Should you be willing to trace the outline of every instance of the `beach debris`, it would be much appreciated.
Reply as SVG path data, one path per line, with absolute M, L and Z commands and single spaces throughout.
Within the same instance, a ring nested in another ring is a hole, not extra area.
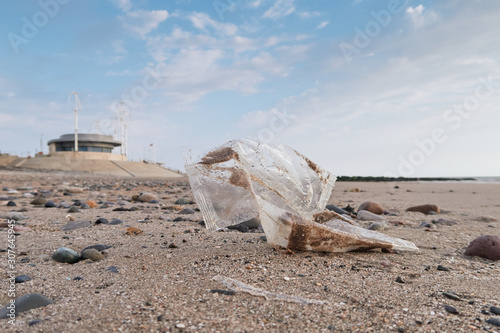
M 298 296 L 283 294 L 270 292 L 265 290 L 248 285 L 240 281 L 227 277 L 221 275 L 217 275 L 212 279 L 221 283 L 227 288 L 235 292 L 244 292 L 250 294 L 254 296 L 263 297 L 267 300 L 273 300 L 289 302 L 293 303 L 297 303 L 305 305 L 316 304 L 322 305 L 324 304 L 328 304 L 328 302 L 324 301 L 300 297 Z
M 15 319 L 17 314 L 23 312 L 40 307 L 44 307 L 55 302 L 38 293 L 31 293 L 20 296 L 12 302 L 0 309 L 0 319 L 8 318 Z
M 383 208 L 380 204 L 373 202 L 364 202 L 359 206 L 358 211 L 367 211 L 374 214 L 381 215 L 384 213 L 384 209 Z
M 488 259 L 493 260 L 500 260 L 500 235 L 484 235 L 478 237 L 471 242 L 466 249 L 464 254 L 468 256 L 477 256 Z
M 432 213 L 430 212 L 438 213 L 441 211 L 440 210 L 438 206 L 431 204 L 426 204 L 424 205 L 414 206 L 406 209 L 406 211 L 415 212 L 419 212 L 428 215 Z
M 419 251 L 413 243 L 359 227 L 350 218 L 325 209 L 326 204 L 330 197 L 336 178 L 307 158 L 286 145 L 261 143 L 245 139 L 231 141 L 205 154 L 197 155 L 190 151 L 185 153 L 186 169 L 195 199 L 199 206 L 207 228 L 214 231 L 236 225 L 249 220 L 260 221 L 269 244 L 293 250 L 328 252 L 345 252 L 349 251 L 390 248 L 403 251 Z

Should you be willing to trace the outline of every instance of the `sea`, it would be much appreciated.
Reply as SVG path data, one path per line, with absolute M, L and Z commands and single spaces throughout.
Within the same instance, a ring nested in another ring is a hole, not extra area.
M 500 184 L 500 177 L 471 177 L 476 179 L 476 181 L 471 181 L 469 182 L 478 183 L 495 183 Z

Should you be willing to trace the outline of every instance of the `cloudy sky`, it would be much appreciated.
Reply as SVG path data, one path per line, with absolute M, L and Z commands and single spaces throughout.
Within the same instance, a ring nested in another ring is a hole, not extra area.
M 183 169 L 181 147 L 208 149 L 242 136 L 267 142 L 288 144 L 334 174 L 341 175 L 434 176 L 500 176 L 500 2 L 485 0 L 398 1 L 332 0 L 179 0 L 175 1 L 145 0 L 41 0 L 37 1 L 3 1 L 0 8 L 0 151 L 27 155 L 40 151 L 40 138 L 47 153 L 46 141 L 73 131 L 74 117 L 69 99 L 72 90 L 77 92 L 83 106 L 79 113 L 79 132 L 121 135 L 116 120 L 119 100 L 128 116 L 129 159 L 152 158 L 155 146 L 157 160 L 177 169 Z

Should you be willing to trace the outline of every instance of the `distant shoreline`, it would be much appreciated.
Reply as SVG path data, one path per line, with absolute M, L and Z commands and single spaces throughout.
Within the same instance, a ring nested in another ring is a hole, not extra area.
M 481 181 L 480 177 L 476 178 L 472 177 L 455 177 L 451 178 L 447 177 L 395 177 L 373 176 L 338 176 L 336 181 L 343 182 L 403 182 L 426 181 L 434 182 L 451 181 Z M 496 178 L 494 177 L 488 177 L 491 178 Z

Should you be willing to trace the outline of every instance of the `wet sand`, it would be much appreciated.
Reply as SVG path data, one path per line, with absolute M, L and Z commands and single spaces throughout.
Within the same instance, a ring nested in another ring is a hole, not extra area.
M 254 331 L 277 332 L 433 332 L 500 331 L 485 321 L 495 316 L 489 313 L 489 306 L 500 306 L 500 262 L 462 255 L 470 241 L 483 234 L 500 234 L 500 222 L 485 218 L 500 219 L 500 184 L 450 183 L 337 183 L 329 203 L 340 207 L 351 206 L 356 208 L 365 201 L 374 201 L 396 214 L 386 220 L 403 222 L 399 226 L 391 223 L 383 233 L 414 242 L 420 249 L 420 253 L 386 253 L 378 252 L 322 253 L 277 251 L 262 240 L 263 233 L 210 232 L 198 223 L 202 218 L 201 213 L 179 214 L 182 208 L 196 209 L 196 204 L 174 205 L 179 198 L 193 200 L 187 180 L 178 181 L 131 179 L 62 173 L 0 171 L 0 188 L 33 188 L 14 194 L 17 207 L 0 206 L 0 215 L 21 210 L 28 219 L 17 222 L 18 226 L 27 225 L 32 231 L 19 231 L 16 240 L 16 275 L 26 274 L 32 277 L 32 281 L 16 284 L 16 296 L 37 292 L 53 300 L 54 304 L 17 314 L 15 327 L 5 319 L 0 320 L 0 331 L 5 332 L 29 331 L 52 332 L 244 332 Z M 46 196 L 55 203 L 94 200 L 99 206 L 71 214 L 74 220 L 90 220 L 92 227 L 68 231 L 59 230 L 69 221 L 67 209 L 35 207 L 22 193 L 49 190 Z M 223 294 L 211 291 L 229 289 L 213 278 L 219 274 L 263 290 L 326 302 L 307 305 L 267 299 L 242 292 Z M 57 263 L 49 257 L 58 248 L 64 246 L 78 251 L 95 244 L 111 245 L 104 259 L 96 262 L 86 260 L 73 264 Z M 124 207 L 137 207 L 135 211 L 115 211 L 119 199 L 129 199 L 143 191 L 158 195 L 159 204 L 132 202 Z M 8 304 L 7 252 L 1 252 L 0 307 Z M 438 216 L 405 211 L 407 207 L 428 203 L 438 205 L 442 211 Z M 93 224 L 100 217 L 124 220 L 122 225 Z M 7 229 L 0 227 L 0 249 L 7 249 Z M 459 222 L 451 226 L 433 224 L 439 217 Z M 69 196 L 62 195 L 69 185 L 85 189 Z M 128 225 L 143 230 L 142 234 L 129 236 L 126 232 Z M 453 306 L 459 314 L 447 313 L 445 305 Z M 455 293 L 459 299 L 449 299 L 442 292 Z M 116 202 L 108 208 L 99 208 L 104 201 Z M 425 221 L 433 225 L 430 229 L 419 226 Z M 116 266 L 118 274 L 107 270 L 110 266 Z M 9 196 L 6 191 L 1 191 L 0 196 Z M 41 322 L 28 326 L 38 318 Z M 357 187 L 362 192 L 350 192 Z M 439 265 L 449 270 L 438 270 Z M 180 217 L 185 220 L 173 222 Z

